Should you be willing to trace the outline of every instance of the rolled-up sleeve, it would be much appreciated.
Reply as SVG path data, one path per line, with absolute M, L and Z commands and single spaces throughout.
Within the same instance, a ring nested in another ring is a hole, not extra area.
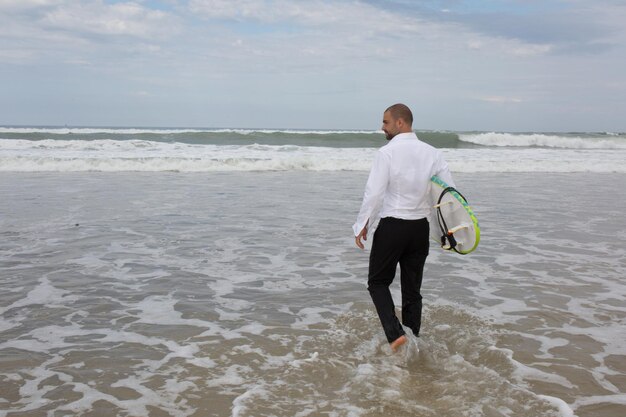
M 389 156 L 380 150 L 376 153 L 365 189 L 362 205 L 356 221 L 352 228 L 356 237 L 368 223 L 372 215 L 378 215 L 374 212 L 380 209 L 382 201 L 384 197 L 389 179 L 390 165 Z

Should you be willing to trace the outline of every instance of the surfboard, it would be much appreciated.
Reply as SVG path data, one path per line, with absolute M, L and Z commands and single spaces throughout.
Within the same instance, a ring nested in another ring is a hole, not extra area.
M 464 255 L 476 250 L 480 240 L 480 227 L 476 216 L 463 195 L 437 176 L 431 177 L 430 194 L 433 209 L 430 218 L 430 228 L 431 238 L 438 242 L 444 250 L 449 250 Z

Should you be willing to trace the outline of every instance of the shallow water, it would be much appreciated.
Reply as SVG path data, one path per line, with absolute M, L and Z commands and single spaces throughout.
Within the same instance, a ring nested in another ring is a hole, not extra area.
M 626 414 L 626 318 L 624 274 L 626 267 L 625 238 L 614 232 L 626 229 L 624 174 L 458 174 L 455 180 L 479 216 L 483 237 L 477 252 L 463 257 L 431 247 L 424 283 L 425 315 L 423 334 L 394 356 L 389 350 L 365 288 L 368 255 L 355 248 L 350 228 L 359 206 L 366 175 L 362 172 L 202 173 L 4 173 L 0 178 L 0 370 L 0 415 L 173 416 L 543 416 L 620 417 Z

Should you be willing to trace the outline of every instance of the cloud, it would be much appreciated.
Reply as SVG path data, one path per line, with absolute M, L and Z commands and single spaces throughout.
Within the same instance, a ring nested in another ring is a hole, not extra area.
M 337 68 L 368 60 L 382 62 L 394 58 L 403 61 L 409 53 L 421 56 L 443 53 L 440 48 L 455 53 L 480 50 L 484 53 L 519 56 L 541 55 L 551 51 L 552 45 L 528 43 L 521 40 L 490 36 L 456 21 L 429 19 L 418 13 L 407 13 L 401 8 L 384 9 L 380 4 L 342 0 L 335 1 L 319 0 L 298 1 L 290 0 L 192 0 L 178 3 L 167 10 L 160 10 L 151 2 L 106 2 L 102 0 L 71 1 L 67 0 L 9 0 L 1 3 L 7 12 L 5 18 L 0 18 L 0 34 L 13 39 L 0 57 L 17 56 L 23 61 L 41 56 L 51 60 L 52 50 L 66 62 L 84 62 L 97 45 L 99 54 L 133 53 L 136 58 L 153 54 L 172 59 L 193 60 L 200 63 L 219 62 L 216 69 L 232 70 L 231 65 L 244 61 L 261 69 L 273 70 L 280 64 L 283 68 L 312 66 L 318 68 L 332 61 Z M 29 52 L 16 53 L 20 46 Z M 174 39 L 185 39 L 184 43 L 177 44 Z
M 365 6 L 356 2 L 349 3 L 339 2 L 331 2 L 318 0 L 302 1 L 274 0 L 190 0 L 188 7 L 193 13 L 197 13 L 208 19 L 223 19 L 241 21 L 254 21 L 266 23 L 284 22 L 311 25 L 327 25 L 346 18 L 346 7 L 357 11 Z
M 133 91 L 129 93 L 129 95 L 137 97 L 149 97 L 153 95 L 150 92 L 142 90 L 138 90 L 140 91 Z
M 124 35 L 143 38 L 159 37 L 170 30 L 173 18 L 166 13 L 159 10 L 151 10 L 135 2 L 106 4 L 101 1 L 92 1 L 90 2 L 70 2 L 61 7 L 56 8 L 44 14 L 41 21 L 45 26 L 55 29 L 73 31 L 103 35 Z
M 39 62 L 86 66 L 105 69 L 110 65 L 119 67 L 119 59 L 136 59 L 153 54 L 160 54 L 162 42 L 167 42 L 179 33 L 182 18 L 173 13 L 151 8 L 150 4 L 129 1 L 110 3 L 100 0 L 75 1 L 71 0 L 25 0 L 21 1 L 9 0 L 0 3 L 0 64 L 23 65 L 33 65 Z
M 442 45 L 462 48 L 461 54 L 470 48 L 463 48 L 464 40 L 474 38 L 475 34 L 455 23 L 431 22 L 416 15 L 399 13 L 360 1 L 334 1 L 312 0 L 307 1 L 271 0 L 193 0 L 188 3 L 189 14 L 202 19 L 202 23 L 194 27 L 197 32 L 195 48 L 204 51 L 209 60 L 221 59 L 218 68 L 212 66 L 212 71 L 238 71 L 239 65 L 253 66 L 258 72 L 339 72 L 348 68 L 357 69 L 361 72 L 368 72 L 392 62 L 400 64 L 418 59 L 425 63 L 431 61 L 431 56 L 440 55 Z M 497 47 L 505 54 L 509 54 L 512 48 L 507 45 Z M 516 45 L 519 49 L 525 45 Z M 482 39 L 487 37 L 478 35 Z
M 271 30 L 261 31 L 253 31 L 249 34 L 256 37 L 278 33 L 294 34 L 301 33 L 319 34 L 321 33 L 334 34 L 337 41 L 341 41 L 341 35 L 348 35 L 352 38 L 358 37 L 374 39 L 375 36 L 389 36 L 396 40 L 419 37 L 430 38 L 435 27 L 442 26 L 436 22 L 431 22 L 416 15 L 410 15 L 387 10 L 362 1 L 296 0 L 189 0 L 188 9 L 191 13 L 215 24 L 223 24 L 229 22 L 243 23 L 237 27 L 245 33 L 250 28 L 244 24 L 271 26 Z
M 528 46 L 520 50 L 521 54 L 551 53 L 549 54 L 583 55 L 600 50 L 606 50 L 624 43 L 626 39 L 626 26 L 622 23 L 626 12 L 626 5 L 623 1 L 609 0 L 601 0 L 592 2 L 581 0 L 548 0 L 540 2 L 522 2 L 511 0 L 499 1 L 497 7 L 491 2 L 457 2 L 457 7 L 451 7 L 446 13 L 420 10 L 434 20 L 445 22 L 454 22 L 478 34 L 482 34 L 488 37 L 515 40 Z
M 8 24 L 13 22 L 13 28 L 19 27 L 21 32 L 28 34 L 27 28 L 35 29 L 41 31 L 70 34 L 78 37 L 87 34 L 109 36 L 127 36 L 141 38 L 160 38 L 169 34 L 178 29 L 178 18 L 160 10 L 155 10 L 136 2 L 125 2 L 107 3 L 101 0 L 86 0 L 82 1 L 60 0 L 9 0 L 0 3 L 0 9 L 4 15 L 1 21 Z M 20 35 L 4 30 L 5 35 Z
M 249 19 L 269 21 L 275 20 L 270 18 L 273 14 L 265 1 L 253 0 L 191 0 L 188 5 L 190 11 L 201 15 L 207 19 L 231 19 L 236 20 Z
M 478 98 L 478 100 L 486 102 L 495 103 L 521 103 L 524 101 L 521 99 L 513 97 L 493 96 L 489 96 L 487 97 L 482 97 Z
M 29 10 L 40 7 L 51 6 L 62 4 L 66 1 L 62 0 L 4 0 L 0 2 L 0 11 L 7 12 L 17 12 L 22 11 Z
M 204 20 L 192 30 L 198 31 L 194 39 L 204 44 L 197 49 L 206 50 L 211 57 L 222 57 L 221 65 L 226 65 L 231 61 L 246 61 L 248 66 L 253 62 L 259 70 L 283 71 L 289 68 L 338 68 L 355 64 L 366 59 L 383 60 L 400 53 L 400 48 L 403 43 L 431 37 L 433 32 L 430 24 L 413 17 L 400 16 L 361 2 L 334 1 L 240 0 L 227 1 L 221 0 L 193 0 L 188 3 L 189 13 Z
M 0 70 L 7 74 L 8 83 L 32 86 L 32 96 L 38 90 L 54 90 L 58 78 L 79 84 L 103 101 L 115 95 L 141 100 L 141 112 L 151 103 L 168 114 L 195 112 L 199 120 L 211 102 L 217 115 L 226 102 L 252 109 L 258 101 L 257 125 L 270 107 L 284 107 L 314 113 L 333 106 L 339 114 L 353 106 L 367 108 L 371 102 L 412 101 L 420 112 L 443 123 L 466 112 L 459 103 L 475 106 L 478 102 L 520 104 L 515 108 L 548 114 L 555 97 L 563 101 L 589 101 L 596 105 L 616 90 L 610 85 L 623 85 L 626 8 L 622 1 L 601 0 L 594 2 L 571 0 L 473 2 L 451 0 L 181 0 L 0 0 Z M 496 118 L 497 108 L 510 106 L 483 105 L 486 120 Z M 72 88 L 59 89 L 52 97 L 69 96 Z M 123 102 L 109 107 L 122 112 Z M 68 102 L 80 102 L 83 96 L 78 95 Z M 623 88 L 616 98 L 623 101 Z
M 427 0 L 416 2 L 404 0 L 363 0 L 373 5 L 377 5 L 404 15 L 418 16 L 431 22 L 439 22 L 453 28 L 453 24 L 474 36 L 509 42 L 516 42 L 522 46 L 510 52 L 520 56 L 549 55 L 584 56 L 591 54 L 597 55 L 615 49 L 620 49 L 626 41 L 626 27 L 623 23 L 626 13 L 626 3 L 622 0 L 599 0 L 591 2 L 584 0 L 553 0 L 533 1 L 505 0 L 478 2 L 451 0 Z

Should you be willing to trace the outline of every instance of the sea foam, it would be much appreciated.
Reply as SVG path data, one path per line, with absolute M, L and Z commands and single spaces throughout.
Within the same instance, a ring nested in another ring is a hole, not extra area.
M 171 171 L 178 172 L 247 171 L 368 171 L 377 149 L 373 148 L 345 148 L 314 146 L 252 144 L 240 145 L 193 144 L 177 142 L 165 142 L 135 139 L 129 140 L 98 139 L 92 140 L 72 140 L 50 139 L 41 140 L 1 139 L 0 144 L 0 171 L 9 172 L 83 172 L 87 171 L 108 172 L 140 171 L 153 172 Z M 564 149 L 542 148 L 446 148 L 442 151 L 453 172 L 626 172 L 626 149 Z
M 496 147 L 540 147 L 570 149 L 626 149 L 626 138 L 616 134 L 610 135 L 600 135 L 588 136 L 556 134 L 543 134 L 539 133 L 521 134 L 504 133 L 488 132 L 490 133 L 466 134 L 459 134 L 459 141 L 485 146 Z

